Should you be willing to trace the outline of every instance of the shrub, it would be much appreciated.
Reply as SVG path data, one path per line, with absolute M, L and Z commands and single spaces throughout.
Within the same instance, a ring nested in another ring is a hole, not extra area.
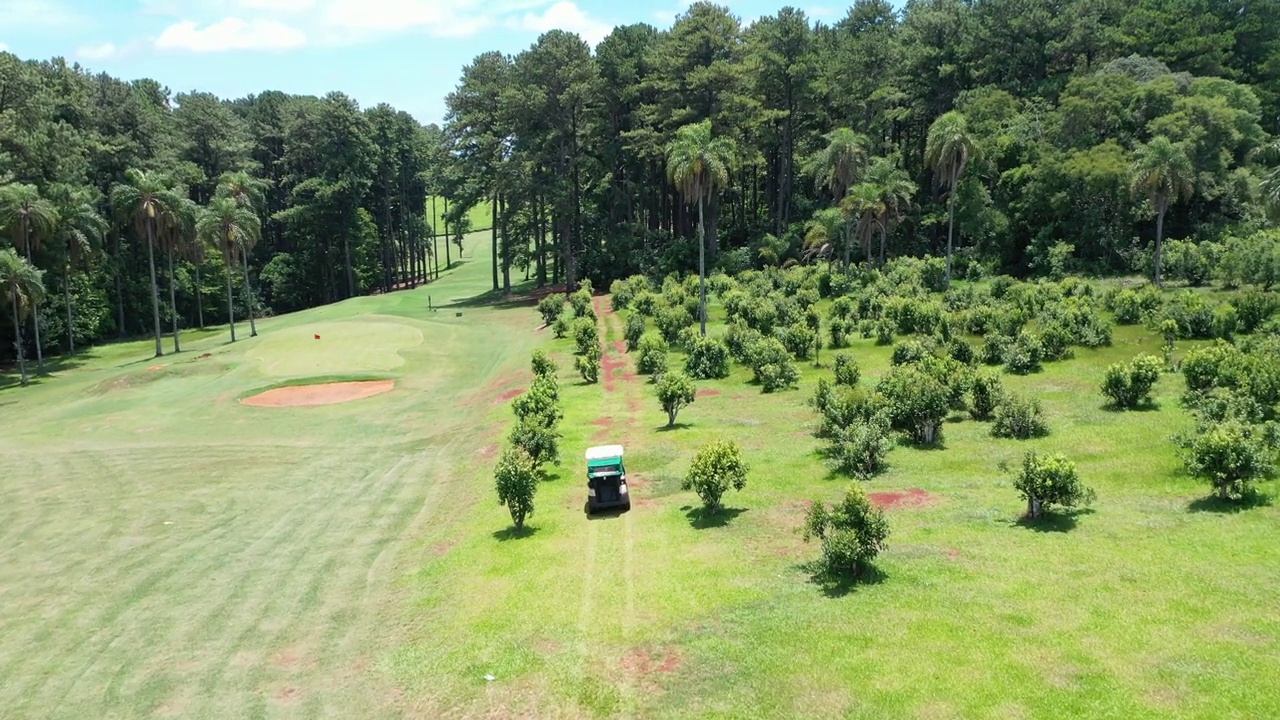
M 539 483 L 536 467 L 529 455 L 517 448 L 508 448 L 501 455 L 494 471 L 496 488 L 499 504 L 506 507 L 509 511 L 516 530 L 522 530 L 526 519 L 534 510 L 534 500 Z
M 534 380 L 529 389 L 516 398 L 512 403 L 513 411 L 518 420 L 530 422 L 554 429 L 564 415 L 558 405 L 558 386 L 553 376 L 539 376 Z
M 559 435 L 552 426 L 547 426 L 534 419 L 521 419 L 513 427 L 509 439 L 510 443 L 528 456 L 536 469 L 547 463 L 559 465 L 558 442 Z
M 707 511 L 714 513 L 720 509 L 723 495 L 731 488 L 741 491 L 745 487 L 748 470 L 739 447 L 735 443 L 727 441 L 715 441 L 699 449 L 682 484 L 683 490 L 692 490 L 698 495 Z
M 976 360 L 976 355 L 972 346 L 966 341 L 958 337 L 953 337 L 946 345 L 948 355 L 957 361 L 966 365 L 972 365 Z
M 636 369 L 638 374 L 647 375 L 660 375 L 666 372 L 668 347 L 665 340 L 658 334 L 650 331 L 643 334 L 638 344 L 636 362 Z
M 1068 330 L 1058 323 L 1052 323 L 1042 328 L 1039 338 L 1042 347 L 1043 359 L 1050 362 L 1067 359 L 1073 355 L 1070 345 L 1072 341 L 1072 337 Z
M 703 380 L 725 378 L 730 374 L 730 361 L 728 347 L 720 340 L 708 337 L 700 337 L 693 345 L 686 360 L 685 370 L 694 379 Z
M 798 359 L 803 360 L 808 360 L 816 344 L 817 336 L 815 332 L 805 324 L 795 323 L 775 330 L 775 336 L 781 341 L 788 351 Z
M 1237 312 L 1238 330 L 1243 333 L 1251 333 L 1256 330 L 1275 313 L 1280 304 L 1280 299 L 1273 293 L 1252 289 L 1237 296 L 1235 300 L 1235 307 Z
M 1039 400 L 1008 394 L 995 410 L 992 434 L 997 437 L 1020 439 L 1028 439 L 1048 434 L 1048 429 L 1043 419 L 1042 409 Z
M 976 420 L 984 420 L 991 417 L 1004 400 L 1005 393 L 1000 376 L 994 372 L 990 373 L 983 372 L 975 375 L 971 388 L 971 400 L 969 410 L 971 417 Z
M 828 331 L 830 339 L 829 346 L 833 349 L 840 349 L 849 347 L 853 330 L 848 321 L 836 319 L 831 319 L 828 324 Z
M 833 301 L 829 310 L 829 318 L 833 320 L 855 320 L 856 318 L 854 305 L 852 300 L 847 297 L 839 297 Z
M 681 330 L 694 324 L 694 319 L 687 309 L 681 306 L 663 305 L 658 310 L 654 318 L 655 325 L 667 343 L 676 343 Z
M 624 328 L 624 337 L 626 341 L 629 352 L 636 349 L 646 329 L 646 324 L 643 316 L 637 313 L 633 313 L 627 316 Z
M 896 366 L 912 364 L 918 362 L 928 354 L 929 350 L 919 340 L 905 340 L 895 345 L 893 349 L 892 358 L 892 364 Z
M 558 369 L 554 362 L 541 350 L 533 350 L 531 361 L 531 367 L 535 378 L 546 376 L 554 377 L 557 373 Z
M 556 339 L 561 339 L 567 337 L 570 331 L 570 327 L 572 319 L 571 315 L 567 314 L 562 314 L 556 318 L 552 326 L 553 334 Z
M 650 285 L 647 278 L 642 275 L 637 275 L 625 280 L 615 280 L 609 288 L 612 295 L 611 306 L 616 311 L 624 310 L 628 308 L 639 293 L 650 291 Z
M 571 335 L 575 344 L 575 354 L 581 355 L 589 352 L 592 346 L 599 347 L 600 342 L 598 326 L 594 319 L 582 317 L 573 321 L 571 328 Z
M 1177 323 L 1179 338 L 1184 339 L 1210 339 L 1216 336 L 1217 329 L 1215 310 L 1198 294 L 1189 290 L 1179 294 L 1165 305 L 1162 316 L 1157 319 L 1170 319 Z M 1158 327 L 1157 321 L 1153 324 Z
M 942 426 L 950 405 L 950 393 L 947 387 L 915 366 L 892 367 L 881 379 L 877 387 L 878 394 L 882 397 L 893 428 L 907 433 L 917 442 L 931 444 L 940 438 Z
M 586 383 L 593 384 L 598 382 L 601 368 L 601 360 L 602 352 L 599 344 L 591 344 L 584 353 L 575 357 L 575 367 Z
M 1213 335 L 1219 338 L 1230 339 L 1239 328 L 1239 317 L 1236 308 L 1230 303 L 1224 303 L 1215 309 L 1213 323 Z
M 1043 354 L 1043 348 L 1039 339 L 1025 331 L 1021 331 L 1005 349 L 1004 362 L 1006 370 L 1014 374 L 1028 374 L 1039 369 Z
M 1274 473 L 1276 457 L 1273 428 L 1268 431 L 1266 426 L 1252 426 L 1236 420 L 1227 420 L 1199 430 L 1194 436 L 1183 440 L 1183 458 L 1189 473 L 1193 476 L 1209 482 L 1217 496 L 1224 499 L 1241 499 L 1253 494 L 1253 481 L 1269 477 Z
M 777 338 L 764 338 L 753 345 L 749 351 L 748 364 L 752 369 L 756 380 L 762 385 L 764 392 L 769 393 L 790 387 L 798 382 L 799 374 L 786 347 Z
M 1162 373 L 1163 363 L 1161 359 L 1150 355 L 1139 355 L 1128 364 L 1117 363 L 1110 366 L 1105 373 L 1102 389 L 1103 394 L 1109 398 L 1116 408 L 1135 408 L 1150 403 L 1152 389 Z
M 770 393 L 794 387 L 799 381 L 800 375 L 798 370 L 789 359 L 783 363 L 770 363 L 761 367 L 756 374 L 762 386 L 763 392 Z
M 858 385 L 860 378 L 860 370 L 855 358 L 851 355 L 847 353 L 836 354 L 833 370 L 835 378 L 836 385 L 854 386 Z
M 699 328 L 695 326 L 689 326 L 681 329 L 678 333 L 675 342 L 675 346 L 687 352 L 691 351 L 697 342 L 703 337 L 700 332 Z
M 887 417 L 882 414 L 874 416 L 866 421 L 858 421 L 833 433 L 830 454 L 832 464 L 836 470 L 860 479 L 869 479 L 885 470 L 887 454 L 893 448 L 889 437 L 890 429 Z
M 753 352 L 756 345 L 763 340 L 763 336 L 758 332 L 740 324 L 735 323 L 730 326 L 725 338 L 725 342 L 733 358 L 744 365 L 748 365 Z
M 875 332 L 876 344 L 880 346 L 892 345 L 894 337 L 894 323 L 886 319 L 882 319 L 877 321 L 874 328 Z
M 1015 477 L 1014 486 L 1027 502 L 1027 517 L 1038 518 L 1051 506 L 1067 508 L 1090 504 L 1095 498 L 1094 492 L 1082 484 L 1075 465 L 1062 454 L 1040 455 L 1031 450 L 1024 457 L 1021 470 Z
M 1239 362 L 1241 352 L 1234 346 L 1220 340 L 1213 345 L 1197 349 L 1188 353 L 1181 363 L 1181 369 L 1188 389 L 1193 392 L 1205 392 L 1219 385 L 1219 373 L 1226 362 Z
M 644 317 L 652 317 L 656 312 L 659 304 L 657 295 L 650 291 L 643 291 L 634 295 L 630 303 L 631 306 L 634 311 Z
M 537 306 L 537 310 L 543 320 L 544 326 L 551 326 L 556 320 L 563 313 L 565 304 L 565 296 L 558 293 L 551 293 L 540 300 Z
M 819 433 L 821 437 L 834 438 L 842 431 L 858 423 L 869 422 L 882 408 L 876 396 L 862 388 L 827 384 L 825 379 L 821 379 L 813 401 L 814 405 L 822 415 Z
M 821 543 L 821 557 L 818 563 L 819 572 L 825 576 L 858 578 L 864 574 L 880 551 L 884 549 L 889 530 L 883 511 L 873 506 L 860 485 L 852 485 L 841 503 L 829 508 L 820 501 L 814 501 L 807 514 L 802 530 L 805 541 L 816 539 Z
M 693 403 L 696 398 L 696 388 L 692 380 L 682 372 L 674 371 L 663 374 L 656 387 L 656 396 L 662 408 L 668 414 L 668 427 L 674 426 L 679 412 L 685 407 Z
M 1003 335 L 995 334 L 990 334 L 985 336 L 983 346 L 980 352 L 980 360 L 984 363 L 990 365 L 999 365 L 1004 363 L 1004 359 L 1009 347 L 1012 343 L 1012 339 Z
M 569 301 L 572 307 L 575 317 L 596 319 L 590 290 L 583 288 L 573 293 L 569 297 Z

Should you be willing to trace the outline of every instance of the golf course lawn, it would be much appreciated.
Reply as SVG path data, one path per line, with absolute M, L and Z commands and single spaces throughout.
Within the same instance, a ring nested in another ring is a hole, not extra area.
M 147 341 L 94 348 L 26 389 L 6 381 L 0 392 L 0 718 L 488 717 L 939 718 L 1260 718 L 1280 716 L 1280 509 L 1272 503 L 1238 510 L 1205 501 L 1208 487 L 1185 475 L 1169 436 L 1190 428 L 1178 375 L 1161 378 L 1154 411 L 1109 412 L 1098 389 L 1106 365 L 1159 349 L 1160 339 L 1142 328 L 1117 327 L 1113 344 L 1004 384 L 1042 400 L 1051 434 L 1031 442 L 990 438 L 990 424 L 952 418 L 940 449 L 894 448 L 887 473 L 866 484 L 868 492 L 905 494 L 887 512 L 892 534 L 871 581 L 841 588 L 815 583 L 806 567 L 818 552 L 797 534 L 808 500 L 836 501 L 850 482 L 826 470 L 808 399 L 822 370 L 803 362 L 801 389 L 765 396 L 740 366 L 729 379 L 699 384 L 702 394 L 670 432 L 650 386 L 621 351 L 623 318 L 597 297 L 607 348 L 601 383 L 587 386 L 572 371 L 572 344 L 542 329 L 531 302 L 490 298 L 487 235 L 469 239 L 465 262 L 426 288 L 358 299 L 257 323 L 261 336 L 229 344 L 225 328 L 184 334 L 182 354 L 152 360 Z M 510 399 L 530 382 L 529 354 L 545 348 L 560 365 L 563 464 L 540 489 L 527 533 L 516 535 L 494 495 L 491 468 L 512 421 Z M 1028 448 L 1066 452 L 1099 496 L 1091 511 L 1030 527 L 1017 522 L 1025 506 L 999 464 L 1017 462 Z M 721 438 L 739 442 L 752 469 L 745 491 L 730 493 L 719 516 L 704 517 L 679 482 L 699 445 Z M 635 507 L 621 516 L 586 518 L 582 455 L 589 445 L 623 443 Z M 350 403 L 302 408 L 247 407 L 241 397 L 309 380 L 395 380 L 394 391 Z M 890 350 L 859 339 L 852 350 L 869 384 L 889 366 Z

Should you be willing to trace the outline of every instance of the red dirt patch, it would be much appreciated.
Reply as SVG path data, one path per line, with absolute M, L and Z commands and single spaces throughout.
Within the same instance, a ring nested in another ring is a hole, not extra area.
M 603 375 L 605 388 L 606 392 L 614 392 L 616 389 L 616 381 L 623 373 L 627 365 L 626 361 L 611 353 L 605 353 L 601 360 L 601 370 Z
M 600 429 L 593 435 L 593 442 L 598 442 L 608 439 L 615 424 L 613 417 L 603 417 L 591 422 L 590 424 Z
M 391 391 L 395 384 L 391 379 L 382 381 L 372 381 L 328 383 L 277 388 L 241 400 L 241 404 L 257 407 L 293 407 L 330 405 L 363 399 Z
M 300 699 L 302 692 L 298 687 L 286 686 L 276 691 L 273 696 L 276 701 L 281 703 L 292 704 L 296 702 Z
M 710 389 L 704 389 L 702 390 L 698 390 L 695 397 L 714 397 L 722 395 L 721 391 Z
M 430 554 L 434 557 L 440 557 L 446 554 L 454 547 L 455 543 L 450 541 L 434 544 L 430 550 Z
M 496 402 L 503 403 L 510 401 L 524 392 L 524 388 L 515 388 L 505 392 L 498 396 Z
M 157 371 L 162 369 L 167 366 L 161 364 L 160 365 L 156 365 L 148 367 L 147 370 L 152 372 Z
M 627 350 L 625 340 L 614 340 L 613 343 L 615 352 L 619 354 L 625 354 Z
M 955 548 L 945 548 L 944 550 L 947 557 L 953 559 L 959 558 L 961 554 L 960 550 Z
M 664 648 L 651 651 L 636 649 L 629 652 L 622 658 L 622 668 L 631 674 L 643 676 L 658 673 L 669 673 L 678 669 L 681 663 L 681 659 L 674 649 Z
M 291 651 L 285 651 L 275 655 L 272 659 L 273 664 L 279 669 L 284 670 L 291 671 L 297 668 L 301 660 L 300 656 L 297 652 Z
M 936 500 L 932 495 L 922 489 L 911 489 L 904 491 L 889 491 L 869 493 L 868 497 L 873 504 L 884 509 L 891 509 L 909 507 L 920 507 L 934 504 Z
M 484 459 L 491 459 L 497 456 L 499 448 L 498 443 L 488 445 L 477 450 L 477 454 L 481 455 Z

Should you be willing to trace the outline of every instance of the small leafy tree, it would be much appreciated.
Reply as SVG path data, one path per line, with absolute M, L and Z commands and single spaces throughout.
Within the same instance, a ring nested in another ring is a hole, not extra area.
M 588 318 L 579 318 L 573 321 L 571 328 L 572 337 L 575 344 L 575 354 L 581 355 L 587 353 L 592 346 L 599 347 L 599 330 L 595 320 Z
M 1009 393 L 995 410 L 992 434 L 997 437 L 1020 439 L 1028 439 L 1048 434 L 1048 428 L 1043 419 L 1042 409 L 1038 400 Z
M 739 447 L 733 442 L 720 440 L 705 445 L 697 452 L 689 471 L 682 484 L 683 490 L 693 490 L 701 499 L 706 510 L 713 513 L 718 511 L 722 504 L 723 495 L 731 488 L 741 491 L 745 487 L 748 470 Z
M 558 405 L 558 386 L 553 376 L 537 376 L 527 391 L 518 396 L 513 402 L 513 410 L 518 420 L 532 422 L 550 428 L 555 428 L 564 415 Z
M 590 289 L 583 287 L 573 293 L 569 296 L 569 301 L 572 306 L 575 317 L 580 318 L 589 318 L 594 321 L 596 318 L 592 302 L 592 298 Z
M 530 456 L 519 448 L 507 448 L 500 457 L 495 470 L 496 487 L 499 504 L 505 506 L 509 511 L 516 530 L 523 530 L 526 518 L 534 512 L 534 500 L 539 482 L 536 465 Z
M 1164 363 L 1162 359 L 1149 355 L 1139 355 L 1128 364 L 1113 364 L 1107 369 L 1101 390 L 1117 408 L 1136 408 L 1150 403 L 1152 390 L 1162 374 Z
M 636 355 L 636 369 L 639 374 L 650 375 L 661 375 L 666 371 L 668 346 L 664 339 L 656 333 L 651 331 L 645 333 L 640 340 Z
M 846 427 L 835 430 L 832 437 L 830 454 L 832 464 L 836 470 L 864 480 L 869 479 L 884 471 L 888 454 L 892 448 L 890 437 L 890 426 L 887 416 L 881 412 L 864 421 L 856 421 Z
M 556 320 L 563 313 L 565 304 L 565 296 L 557 293 L 553 293 L 546 296 L 540 300 L 537 306 L 537 310 L 543 320 L 545 326 L 551 326 Z
M 511 444 L 526 454 L 537 469 L 544 464 L 558 465 L 560 461 L 558 441 L 559 435 L 554 425 L 549 425 L 537 418 L 522 418 L 513 426 L 509 439 Z
M 546 376 L 554 378 L 556 376 L 558 369 L 556 365 L 541 349 L 532 351 L 531 366 L 535 378 Z
M 1253 482 L 1271 477 L 1275 473 L 1277 431 L 1274 426 L 1245 424 L 1233 418 L 1200 429 L 1194 435 L 1183 440 L 1183 459 L 1189 474 L 1209 482 L 1218 498 L 1240 500 L 1253 494 Z
M 674 427 L 678 413 L 696 400 L 696 388 L 692 380 L 686 374 L 676 371 L 664 373 L 656 386 L 656 395 L 658 400 L 668 417 L 668 427 Z
M 1004 349 L 1003 361 L 1008 372 L 1015 374 L 1024 375 L 1038 370 L 1044 356 L 1042 344 L 1038 338 L 1023 329 Z
M 643 316 L 638 313 L 633 313 L 627 316 L 624 328 L 624 335 L 627 345 L 628 351 L 635 351 L 641 338 L 644 334 L 646 329 L 646 324 Z
M 1014 485 L 1027 502 L 1027 516 L 1032 519 L 1040 518 L 1048 506 L 1058 506 L 1070 508 L 1091 503 L 1096 497 L 1094 491 L 1081 483 L 1075 464 L 1061 454 L 1041 455 L 1031 450 L 1024 457 L 1021 469 L 1015 478 Z
M 694 342 L 686 361 L 686 371 L 692 378 L 701 380 L 726 378 L 730 373 L 730 360 L 728 348 L 723 341 L 708 337 L 699 337 Z
M 932 444 L 938 439 L 950 405 L 950 391 L 934 378 L 913 366 L 893 367 L 881 378 L 876 390 L 883 398 L 893 428 L 908 433 L 917 443 Z
M 857 386 L 860 380 L 860 369 L 854 357 L 848 353 L 841 353 L 836 355 L 833 369 L 836 385 Z
M 561 339 L 567 337 L 570 331 L 570 326 L 572 319 L 569 313 L 563 313 L 556 318 L 552 324 L 552 329 L 555 339 Z
M 976 420 L 990 419 L 1003 400 L 1005 393 L 1000 376 L 993 372 L 983 372 L 975 375 L 971 391 L 971 401 L 969 405 L 969 411 L 972 418 Z
M 584 353 L 575 357 L 575 367 L 586 383 L 593 384 L 598 382 L 600 373 L 602 352 L 599 344 L 590 344 Z
M 655 326 L 669 344 L 677 342 L 680 331 L 694 325 L 694 319 L 687 309 L 682 306 L 663 305 L 658 310 L 654 318 Z
M 838 504 L 829 508 L 820 501 L 813 502 L 807 514 L 802 530 L 805 542 L 816 539 L 821 543 L 822 556 L 819 562 L 819 571 L 826 576 L 858 578 L 862 576 L 875 558 L 885 547 L 885 542 L 889 534 L 889 527 L 882 510 L 873 506 L 862 488 L 856 484 L 851 486 L 843 500 Z
M 776 338 L 768 337 L 755 342 L 749 349 L 748 363 L 751 367 L 756 380 L 760 383 L 764 392 L 770 393 L 792 387 L 799 381 L 799 371 L 793 364 L 791 355 L 783 344 Z

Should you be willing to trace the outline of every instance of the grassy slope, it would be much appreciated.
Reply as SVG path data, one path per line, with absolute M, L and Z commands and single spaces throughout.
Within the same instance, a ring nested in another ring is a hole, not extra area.
M 492 224 L 492 212 L 491 203 L 485 201 L 471 209 L 468 214 L 472 224 L 472 229 L 477 231 L 490 228 Z M 425 212 L 428 223 L 432 222 L 432 214 L 434 208 L 436 223 L 440 226 L 436 229 L 442 234 L 444 230 L 443 221 L 445 205 L 443 197 L 433 196 L 428 199 Z
M 896 449 L 873 490 L 925 488 L 938 503 L 891 512 L 892 545 L 879 563 L 882 582 L 833 593 L 812 583 L 801 566 L 817 552 L 795 535 L 807 498 L 837 499 L 846 483 L 823 469 L 806 400 L 820 371 L 805 367 L 802 390 L 764 397 L 740 368 L 680 416 L 690 427 L 661 433 L 666 417 L 611 343 L 622 338 L 620 317 L 603 312 L 613 361 L 625 369 L 597 386 L 582 386 L 572 376 L 568 342 L 533 333 L 534 310 L 466 304 L 463 318 L 423 312 L 424 300 L 478 296 L 488 286 L 485 242 L 475 238 L 476 258 L 431 288 L 350 302 L 262 323 L 263 337 L 224 347 L 221 336 L 190 340 L 191 351 L 151 372 L 145 343 L 101 349 L 85 366 L 30 390 L 0 390 L 0 706 L 17 716 L 508 716 L 1009 718 L 1032 717 L 1263 717 L 1280 715 L 1280 620 L 1273 611 L 1280 580 L 1280 509 L 1269 506 L 1231 515 L 1191 510 L 1204 488 L 1181 474 L 1168 437 L 1188 422 L 1177 406 L 1178 380 L 1162 380 L 1158 411 L 1122 414 L 1103 411 L 1096 389 L 1105 365 L 1159 345 L 1137 328 L 1119 329 L 1114 346 L 1006 383 L 1043 398 L 1053 434 L 1032 442 L 992 440 L 984 424 L 948 424 L 945 450 Z M 490 458 L 510 423 L 508 392 L 527 383 L 527 352 L 539 342 L 555 350 L 565 399 L 564 468 L 539 493 L 531 536 L 510 538 L 508 516 L 492 499 Z M 1068 451 L 1100 494 L 1096 511 L 1053 533 L 1017 526 L 1021 503 L 995 466 L 1031 447 Z M 678 483 L 696 446 L 718 436 L 740 441 L 754 467 L 747 489 L 726 499 L 732 511 L 718 521 L 698 520 Z M 249 409 L 233 399 L 300 374 L 397 376 L 398 391 L 349 405 L 301 410 Z M 580 457 L 589 444 L 625 443 L 637 503 L 621 517 L 584 519 Z M 888 351 L 862 342 L 853 350 L 870 380 L 888 365 Z

